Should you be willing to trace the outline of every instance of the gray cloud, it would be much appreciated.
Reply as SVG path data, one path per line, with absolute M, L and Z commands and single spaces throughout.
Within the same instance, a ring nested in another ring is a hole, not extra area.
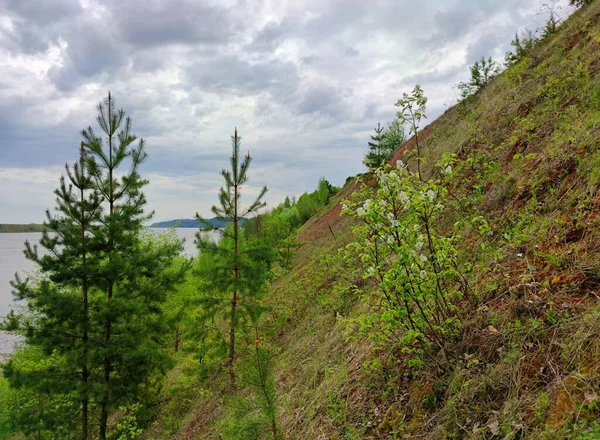
M 127 62 L 127 56 L 125 50 L 111 30 L 110 26 L 104 26 L 97 20 L 89 20 L 85 19 L 78 22 L 69 35 L 68 44 L 64 54 L 63 66 L 53 66 L 48 73 L 49 77 L 61 91 L 71 90 L 79 86 L 87 80 L 97 77 L 103 74 L 110 75 Z
M 275 90 L 281 94 L 285 94 L 287 89 L 295 89 L 300 79 L 294 63 L 270 60 L 261 60 L 257 62 L 253 62 L 229 55 L 225 55 L 217 58 L 201 59 L 191 65 L 187 70 L 186 77 L 187 83 L 193 87 L 199 87 L 203 90 L 215 93 L 235 94 L 249 96 L 265 91 Z
M 275 50 L 280 43 L 284 41 L 286 34 L 288 34 L 292 31 L 288 22 L 280 23 L 273 22 L 271 21 L 266 24 L 252 39 L 251 43 L 246 46 L 246 49 L 253 52 L 269 52 Z
M 49 1 L 27 0 L 5 0 L 3 11 L 9 11 L 25 19 L 31 24 L 43 26 L 56 22 L 65 18 L 74 16 L 80 14 L 83 10 L 78 0 L 57 0 Z
M 207 3 L 188 0 L 159 0 L 142 3 L 135 1 L 115 1 L 107 1 L 110 16 L 115 20 L 115 24 L 120 30 L 120 35 L 124 42 L 140 47 L 187 43 L 202 44 L 218 44 L 230 38 L 236 30 L 240 31 L 228 17 L 231 11 L 216 4 L 212 6 Z

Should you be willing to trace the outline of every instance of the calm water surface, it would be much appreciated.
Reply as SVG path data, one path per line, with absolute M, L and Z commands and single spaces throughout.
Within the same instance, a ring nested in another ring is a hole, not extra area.
M 42 234 L 40 233 L 0 233 L 0 319 L 6 315 L 11 309 L 20 305 L 13 300 L 12 289 L 9 282 L 13 280 L 16 272 L 24 276 L 28 273 L 35 270 L 35 265 L 25 258 L 23 253 L 24 247 L 24 243 L 27 239 L 31 244 L 37 244 Z M 197 230 L 191 228 L 175 229 L 179 238 L 185 240 L 184 245 L 184 254 L 187 256 L 195 256 L 197 253 L 194 243 L 194 237 Z M 10 352 L 16 340 L 15 336 L 0 332 L 0 358 Z M 169 229 L 151 229 L 157 233 L 164 233 L 170 231 Z

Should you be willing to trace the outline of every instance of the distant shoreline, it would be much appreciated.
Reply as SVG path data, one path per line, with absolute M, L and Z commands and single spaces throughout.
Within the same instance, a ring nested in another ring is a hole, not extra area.
M 184 229 L 193 228 L 195 229 L 204 228 L 206 225 L 197 219 L 176 219 L 165 221 L 160 222 L 156 222 L 150 225 L 151 228 L 177 228 Z M 216 228 L 222 227 L 226 226 L 227 222 L 220 220 L 216 218 L 212 218 L 205 221 Z M 249 220 L 245 219 L 240 219 L 241 224 L 242 222 L 244 224 Z
M 0 233 L 17 233 L 38 232 L 42 232 L 47 229 L 43 224 L 30 223 L 28 224 L 0 224 Z
M 147 228 L 172 229 L 170 228 L 187 229 L 197 229 L 205 227 L 205 225 L 196 219 L 179 219 L 153 223 Z M 42 224 L 33 223 L 25 224 L 0 224 L 0 233 L 20 233 L 43 232 L 48 229 Z M 225 226 L 226 222 L 221 221 L 215 218 L 211 218 L 206 221 L 216 228 Z M 241 222 L 245 224 L 248 219 L 241 219 Z

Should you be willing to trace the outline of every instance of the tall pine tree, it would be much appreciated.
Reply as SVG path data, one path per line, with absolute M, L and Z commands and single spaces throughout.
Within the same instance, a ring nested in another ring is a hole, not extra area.
M 80 151 L 80 161 L 72 167 L 66 166 L 66 177 L 61 177 L 59 189 L 55 190 L 57 206 L 55 215 L 46 210 L 47 220 L 40 244 L 44 251 L 40 253 L 37 247 L 25 242 L 25 256 L 36 264 L 41 274 L 37 279 L 21 280 L 17 274 L 13 283 L 17 298 L 26 300 L 31 319 L 26 320 L 26 341 L 30 346 L 39 347 L 48 358 L 60 359 L 60 362 L 53 361 L 40 377 L 35 378 L 33 383 L 23 379 L 22 371 L 13 365 L 8 370 L 10 378 L 20 380 L 23 386 L 44 389 L 67 396 L 78 396 L 81 406 L 81 438 L 87 440 L 89 435 L 90 369 L 89 360 L 90 282 L 98 265 L 98 259 L 95 252 L 98 248 L 97 229 L 101 211 L 102 198 L 94 189 L 92 179 L 86 171 L 83 144 Z M 41 358 L 39 364 L 43 366 L 44 362 Z
M 259 313 L 260 306 L 256 298 L 263 289 L 267 273 L 274 258 L 273 250 L 261 245 L 254 247 L 248 246 L 242 236 L 243 232 L 241 225 L 242 220 L 253 214 L 266 205 L 263 199 L 268 187 L 263 187 L 253 202 L 247 208 L 242 208 L 241 203 L 242 188 L 248 181 L 247 173 L 251 162 L 251 157 L 249 153 L 245 156 L 240 156 L 240 139 L 236 128 L 232 139 L 232 155 L 230 159 L 230 169 L 223 169 L 221 173 L 226 185 L 219 190 L 219 204 L 210 208 L 218 220 L 227 225 L 222 231 L 223 235 L 219 244 L 212 242 L 198 232 L 197 242 L 201 251 L 213 253 L 215 265 L 208 269 L 213 273 L 203 275 L 210 280 L 209 292 L 204 301 L 207 315 L 213 317 L 218 313 L 223 312 L 224 303 L 223 293 L 229 292 L 228 331 L 228 370 L 231 389 L 235 387 L 234 363 L 236 356 L 236 331 L 241 321 L 238 306 L 242 305 L 244 310 L 251 319 L 256 320 Z M 207 226 L 203 230 L 216 229 L 198 214 L 197 218 Z
M 92 437 L 91 415 L 99 414 L 97 426 L 99 439 L 107 439 L 109 412 L 121 405 L 130 405 L 152 395 L 154 379 L 164 373 L 169 366 L 167 321 L 162 311 L 166 298 L 184 278 L 190 263 L 181 257 L 182 242 L 173 237 L 156 237 L 143 231 L 144 224 L 152 216 L 143 212 L 146 201 L 141 188 L 148 182 L 141 178 L 138 169 L 146 157 L 143 140 L 132 146 L 136 139 L 130 131 L 131 123 L 122 110 L 116 110 L 111 94 L 99 107 L 98 122 L 105 138 L 98 137 L 91 128 L 84 130 L 79 162 L 67 169 L 56 192 L 57 213 L 47 212 L 46 229 L 37 247 L 26 242 L 25 255 L 37 265 L 39 274 L 24 280 L 16 276 L 13 285 L 17 298 L 26 300 L 28 313 L 20 317 L 10 315 L 7 323 L 23 327 L 28 347 L 3 369 L 12 386 L 22 387 L 24 396 L 37 397 L 35 402 L 25 402 L 24 411 L 31 407 L 32 415 L 20 414 L 24 421 L 36 421 L 37 438 L 70 438 L 75 428 L 72 420 L 80 420 L 80 437 L 85 440 Z M 31 426 L 22 426 L 23 432 L 30 432 Z
M 107 424 L 110 410 L 140 392 L 140 387 L 154 373 L 164 369 L 167 357 L 159 337 L 164 331 L 160 307 L 168 293 L 182 280 L 186 267 L 181 265 L 175 270 L 171 270 L 182 248 L 180 241 L 167 241 L 158 245 L 142 240 L 141 234 L 145 224 L 153 215 L 144 212 L 146 199 L 142 189 L 148 182 L 139 175 L 139 168 L 146 158 L 143 139 L 138 140 L 131 132 L 131 122 L 122 109 L 117 110 L 110 92 L 108 98 L 98 106 L 97 121 L 104 137 L 98 136 L 91 127 L 82 131 L 86 154 L 86 165 L 94 183 L 94 188 L 104 199 L 97 235 L 103 241 L 98 253 L 103 259 L 93 285 L 104 293 L 96 326 L 103 329 L 98 337 L 102 348 L 99 361 L 102 365 L 102 378 L 100 402 L 99 438 L 103 440 L 107 437 Z

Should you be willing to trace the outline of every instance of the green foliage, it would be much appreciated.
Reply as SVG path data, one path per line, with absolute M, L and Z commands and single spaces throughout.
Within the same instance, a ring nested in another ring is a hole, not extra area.
M 427 98 L 419 85 L 416 85 L 410 94 L 404 93 L 402 97 L 397 102 L 395 106 L 401 108 L 397 113 L 398 122 L 403 125 L 408 124 L 409 128 L 409 135 L 414 136 L 415 138 L 416 147 L 418 178 L 422 179 L 421 172 L 422 152 L 418 137 L 418 131 L 422 120 L 427 118 L 425 113 L 427 101 Z
M 388 152 L 390 158 L 397 148 L 401 146 L 406 141 L 406 137 L 404 128 L 398 119 L 397 119 L 388 124 L 383 134 L 383 141 L 384 147 Z
M 223 424 L 223 430 L 224 438 L 233 440 L 242 439 L 266 439 L 279 440 L 283 439 L 283 435 L 279 427 L 277 411 L 276 390 L 273 372 L 273 348 L 268 344 L 264 346 L 258 338 L 254 341 L 254 347 L 248 349 L 244 361 L 239 363 L 237 367 L 241 382 L 247 386 L 250 392 L 249 397 L 239 397 L 229 400 L 229 415 Z
M 520 37 L 518 33 L 515 34 L 515 38 L 511 41 L 511 45 L 514 49 L 505 53 L 505 66 L 509 67 L 526 58 L 534 48 L 538 41 L 532 31 L 526 30 Z M 553 13 L 551 17 L 554 17 Z
M 137 414 L 142 408 L 142 404 L 136 403 L 129 407 L 123 406 L 119 407 L 120 416 L 116 424 L 116 436 L 117 440 L 133 440 L 139 437 L 144 432 L 138 425 Z
M 379 169 L 375 172 L 376 186 L 374 197 L 370 199 L 371 189 L 367 187 L 355 195 L 353 200 L 343 205 L 342 212 L 360 220 L 361 224 L 354 228 L 355 240 L 346 247 L 347 257 L 358 256 L 365 268 L 363 277 L 374 281 L 378 288 L 366 299 L 371 305 L 370 311 L 357 320 L 360 329 L 378 344 L 399 344 L 405 352 L 411 355 L 407 365 L 416 371 L 424 365 L 422 355 L 429 354 L 432 350 L 446 352 L 447 343 L 460 336 L 463 326 L 460 310 L 469 289 L 458 259 L 458 245 L 461 239 L 460 231 L 465 221 L 486 235 L 490 230 L 482 216 L 468 213 L 451 227 L 444 226 L 455 206 L 450 206 L 448 189 L 456 160 L 454 155 L 447 155 L 438 165 L 439 177 L 425 181 L 419 169 L 413 173 L 399 160 L 395 169 Z M 417 165 L 421 162 L 418 133 L 419 122 L 424 116 L 426 101 L 421 88 L 417 86 L 411 95 L 404 95 L 397 105 L 401 108 L 398 117 L 408 122 L 417 146 Z M 470 165 L 475 168 L 475 161 Z
M 10 361 L 2 366 L 4 377 L 0 378 L 0 439 L 7 439 L 18 433 L 34 438 L 45 439 L 67 438 L 80 427 L 78 416 L 80 412 L 78 396 L 56 378 L 57 372 L 66 371 L 67 365 L 64 358 L 56 354 L 46 355 L 36 347 L 24 347 L 12 355 Z
M 305 193 L 301 195 L 297 202 L 293 199 L 286 198 L 283 203 L 269 211 L 251 218 L 245 226 L 245 233 L 248 240 L 259 239 L 275 248 L 277 252 L 277 261 L 282 268 L 289 269 L 294 255 L 301 244 L 294 237 L 294 231 L 315 214 L 319 209 L 328 204 L 332 196 L 338 192 L 339 188 L 332 185 L 324 178 L 320 178 L 317 189 L 311 193 Z
M 365 198 L 367 194 L 359 195 L 356 201 L 344 205 L 343 212 L 362 220 L 363 224 L 353 229 L 357 240 L 346 247 L 348 252 L 359 255 L 365 268 L 364 277 L 374 279 L 378 286 L 375 296 L 376 305 L 374 310 L 360 319 L 361 328 L 377 342 L 389 342 L 402 345 L 407 352 L 418 353 L 428 352 L 431 347 L 444 351 L 445 341 L 461 334 L 462 326 L 459 312 L 459 303 L 467 291 L 457 264 L 457 252 L 456 245 L 460 238 L 456 233 L 446 236 L 436 226 L 445 211 L 446 190 L 439 180 L 421 181 L 416 173 L 409 172 L 401 162 L 396 170 L 377 170 L 376 175 L 378 186 L 374 199 Z M 418 370 L 423 365 L 418 354 L 408 364 Z
M 108 99 L 99 105 L 98 121 L 105 138 L 96 135 L 91 127 L 83 131 L 80 159 L 72 168 L 68 166 L 56 192 L 57 208 L 54 214 L 47 211 L 46 230 L 39 242 L 44 252 L 26 242 L 25 254 L 38 268 L 37 275 L 23 280 L 16 276 L 13 284 L 17 298 L 26 299 L 27 313 L 9 318 L 14 328 L 17 323 L 28 345 L 21 356 L 10 359 L 3 370 L 11 386 L 20 389 L 26 397 L 25 407 L 41 408 L 37 401 L 52 405 L 54 413 L 45 408 L 29 412 L 41 421 L 16 427 L 25 433 L 29 425 L 45 429 L 53 436 L 65 437 L 77 427 L 83 438 L 89 437 L 91 429 L 90 414 L 98 414 L 99 438 L 106 438 L 109 413 L 120 404 L 134 400 L 146 401 L 156 390 L 156 379 L 171 366 L 166 344 L 167 330 L 162 308 L 168 294 L 173 292 L 187 270 L 187 262 L 178 260 L 183 244 L 174 236 L 155 237 L 143 234 L 144 223 L 151 217 L 144 212 L 145 198 L 142 189 L 146 183 L 137 170 L 146 157 L 143 140 L 131 147 L 136 138 L 130 131 L 131 123 L 122 110 L 117 111 L 110 93 Z M 129 168 L 123 175 L 120 170 L 123 165 Z
M 555 34 L 558 28 L 558 24 L 559 24 L 554 13 L 554 12 L 551 11 L 549 18 L 544 27 L 542 31 L 541 40 L 546 39 L 550 37 Z
M 222 230 L 222 238 L 218 244 L 198 232 L 197 237 L 198 247 L 210 261 L 205 260 L 208 264 L 200 269 L 201 279 L 207 287 L 203 297 L 204 313 L 203 317 L 206 323 L 212 322 L 217 315 L 221 315 L 227 322 L 229 339 L 228 346 L 228 368 L 231 389 L 235 387 L 235 378 L 234 365 L 236 354 L 235 342 L 236 331 L 248 321 L 256 323 L 262 311 L 259 299 L 264 293 L 270 274 L 271 265 L 275 257 L 273 247 L 264 240 L 244 241 L 244 232 L 240 224 L 242 219 L 254 214 L 267 204 L 262 200 L 267 191 L 267 186 L 263 187 L 253 202 L 247 208 L 242 208 L 240 204 L 241 192 L 248 179 L 247 173 L 251 162 L 251 157 L 249 153 L 240 161 L 240 139 L 236 128 L 231 139 L 232 143 L 231 168 L 222 170 L 221 174 L 226 184 L 219 190 L 219 205 L 211 207 L 218 220 L 230 226 Z M 205 230 L 214 230 L 213 225 L 196 214 L 197 219 L 207 224 Z M 223 315 L 224 312 L 230 314 L 226 319 Z M 239 313 L 238 305 L 244 313 Z
M 299 198 L 296 207 L 302 223 L 306 222 L 315 213 L 319 206 L 316 198 L 307 193 L 303 193 Z
M 386 161 L 390 159 L 397 148 L 405 142 L 405 136 L 404 129 L 398 120 L 394 120 L 384 129 L 379 123 L 375 129 L 375 135 L 371 135 L 371 140 L 368 144 L 369 150 L 365 156 L 363 162 L 369 169 L 375 169 L 384 165 Z
M 332 185 L 322 177 L 319 181 L 317 190 L 312 193 L 303 193 L 299 198 L 295 206 L 299 215 L 301 224 L 305 222 L 313 216 L 317 211 L 320 208 L 328 203 L 330 198 L 340 190 Z
M 544 90 L 547 104 L 556 108 L 563 106 L 566 98 L 572 94 L 572 90 L 583 88 L 590 80 L 590 75 L 587 63 L 583 62 L 579 62 L 562 71 L 556 75 L 549 75 L 546 79 L 544 86 Z M 571 60 L 564 60 L 568 62 Z
M 375 135 L 371 135 L 371 141 L 368 142 L 369 150 L 365 156 L 363 162 L 367 167 L 372 168 L 376 168 L 381 167 L 387 157 L 383 157 L 383 136 L 384 128 L 378 123 L 377 127 L 374 127 Z
M 104 257 L 92 282 L 98 291 L 104 294 L 98 303 L 100 314 L 95 326 L 99 334 L 94 339 L 102 342 L 99 356 L 102 360 L 102 371 L 99 438 L 106 439 L 109 411 L 139 393 L 139 388 L 155 374 L 165 373 L 168 357 L 161 343 L 161 336 L 165 334 L 160 306 L 164 303 L 167 294 L 174 291 L 176 285 L 182 281 L 187 267 L 183 264 L 172 270 L 173 264 L 183 247 L 178 240 L 155 243 L 141 239 L 140 233 L 151 216 L 144 211 L 146 199 L 142 189 L 148 182 L 139 175 L 139 168 L 147 157 L 144 140 L 136 138 L 131 132 L 132 123 L 122 109 L 117 110 L 110 94 L 98 107 L 99 112 L 97 120 L 104 137 L 98 136 L 91 127 L 82 131 L 85 150 L 85 163 L 94 184 L 94 188 L 104 200 L 98 231 L 102 242 L 94 252 Z M 119 177 L 124 166 L 127 171 Z
M 479 61 L 475 62 L 473 66 L 470 67 L 470 78 L 468 82 L 462 82 L 457 85 L 463 99 L 473 95 L 477 93 L 489 83 L 499 72 L 499 68 L 496 62 L 490 57 L 486 60 L 483 56 Z

